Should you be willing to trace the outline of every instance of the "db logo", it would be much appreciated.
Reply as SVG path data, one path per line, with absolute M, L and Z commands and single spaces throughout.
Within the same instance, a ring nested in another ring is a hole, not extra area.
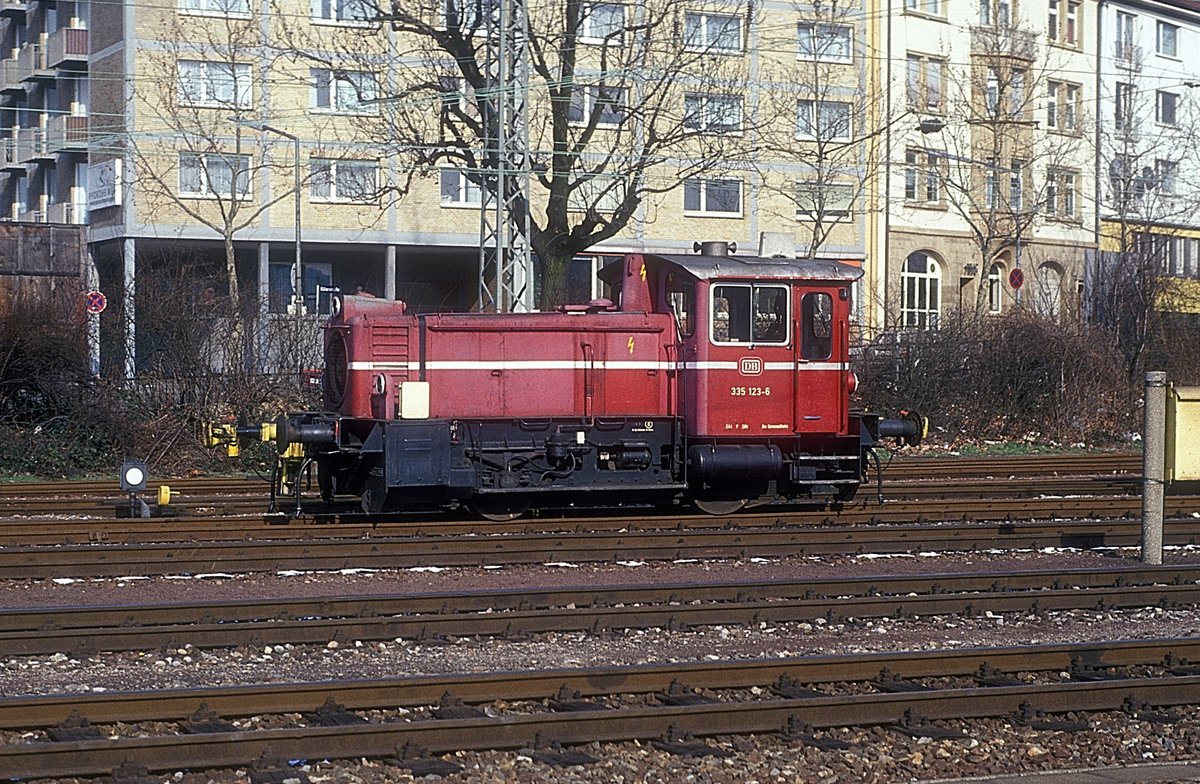
M 755 357 L 744 357 L 740 359 L 739 368 L 740 375 L 749 376 L 759 376 L 763 371 L 762 359 Z

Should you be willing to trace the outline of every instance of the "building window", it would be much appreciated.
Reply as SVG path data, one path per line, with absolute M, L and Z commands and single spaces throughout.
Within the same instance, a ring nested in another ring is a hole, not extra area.
M 742 36 L 742 20 L 740 16 L 691 12 L 684 14 L 684 43 L 687 50 L 723 53 L 739 53 L 743 51 Z
M 742 100 L 740 96 L 705 94 L 691 94 L 685 96 L 684 124 L 686 128 L 697 131 L 721 134 L 736 133 L 742 131 Z
M 1011 0 L 979 0 L 979 25 L 985 27 L 1007 27 L 1011 24 L 1012 10 Z
M 1052 41 L 1069 46 L 1076 46 L 1079 40 L 1079 17 L 1081 10 L 1080 2 L 1076 0 L 1049 0 L 1048 13 L 1048 36 Z
M 311 173 L 310 196 L 315 200 L 368 203 L 377 197 L 378 167 L 376 161 L 313 159 L 311 163 Z
M 942 174 L 938 157 L 934 154 L 919 150 L 910 150 L 905 152 L 905 200 L 911 202 L 940 203 L 941 197 Z
M 441 205 L 451 207 L 479 207 L 482 202 L 482 193 L 480 185 L 470 181 L 462 170 L 442 167 L 439 171 Z
M 989 268 L 987 277 L 988 297 L 988 308 L 990 313 L 996 314 L 1002 312 L 1002 290 L 1003 268 L 1001 264 L 997 263 L 993 263 Z
M 460 116 L 475 119 L 479 118 L 479 110 L 474 88 L 460 77 L 444 75 L 439 77 L 439 94 L 441 110 L 444 116 L 449 115 Z
M 1024 160 L 1014 159 L 1010 171 L 1009 210 L 1014 213 L 1020 213 L 1023 207 L 1023 171 L 1025 164 Z
M 1000 78 L 998 69 L 994 67 L 988 67 L 986 72 L 985 91 L 985 102 L 986 110 L 988 115 L 994 117 L 998 114 L 1000 103 Z
M 942 109 L 945 61 L 911 53 L 907 57 L 907 96 L 909 108 L 916 111 L 940 113 Z
M 475 32 L 486 24 L 487 16 L 497 10 L 496 0 L 443 0 L 442 11 L 443 25 L 448 29 L 455 29 L 466 32 Z
M 1159 124 L 1171 126 L 1177 126 L 1177 111 L 1179 98 L 1178 94 L 1161 90 L 1156 91 L 1156 119 Z
M 179 102 L 185 105 L 230 108 L 248 108 L 251 104 L 251 70 L 249 64 L 240 64 L 200 61 L 183 60 L 178 62 L 178 72 L 180 88 Z
M 984 194 L 984 204 L 987 209 L 994 209 L 998 206 L 999 192 L 999 172 L 996 164 L 994 161 L 985 167 Z
M 183 195 L 203 197 L 232 197 L 243 199 L 250 196 L 249 155 L 202 154 L 181 152 L 179 156 L 179 192 Z
M 1175 58 L 1177 58 L 1179 26 L 1163 21 L 1158 21 L 1156 35 L 1156 50 L 1159 55 Z
M 613 214 L 625 200 L 627 194 L 625 179 L 609 175 L 590 175 L 577 181 L 568 196 L 568 210 L 576 212 L 595 212 Z
M 1025 70 L 1016 69 L 1011 72 L 1009 96 L 1009 113 L 1011 117 L 1018 118 L 1023 116 L 1025 109 Z
M 311 19 L 319 21 L 340 23 L 351 22 L 366 22 L 374 19 L 377 15 L 375 8 L 369 0 L 310 0 Z
M 1078 109 L 1080 97 L 1080 89 L 1078 85 L 1070 84 L 1061 82 L 1049 81 L 1047 90 L 1046 119 L 1048 128 L 1063 131 L 1075 131 L 1077 127 Z
M 841 183 L 800 182 L 797 186 L 797 200 L 796 219 L 801 220 L 820 221 L 825 219 L 846 217 L 852 214 L 855 193 L 852 185 Z
M 1056 322 L 1061 316 L 1061 288 L 1062 274 L 1059 268 L 1051 262 L 1047 262 L 1038 267 L 1034 285 L 1034 310 L 1043 317 Z
M 684 182 L 684 212 L 700 215 L 715 215 L 725 217 L 741 216 L 742 181 L 737 179 L 689 179 Z
M 229 16 L 249 16 L 250 12 L 249 0 L 180 0 L 180 10 L 186 14 Z
M 1045 211 L 1047 215 L 1068 219 L 1076 218 L 1077 192 L 1077 179 L 1078 175 L 1074 172 L 1052 168 L 1048 170 L 1045 203 Z
M 1133 101 L 1134 87 L 1131 83 L 1117 82 L 1115 86 L 1114 117 L 1114 125 L 1119 130 L 1130 131 L 1134 130 Z
M 1134 43 L 1135 38 L 1134 31 L 1136 15 L 1122 11 L 1117 11 L 1116 16 L 1115 56 L 1117 60 L 1129 63 L 1137 59 Z
M 623 32 L 625 25 L 625 5 L 614 3 L 597 2 L 583 4 L 578 32 L 579 39 L 582 43 L 595 44 L 621 44 L 623 40 Z
M 798 103 L 798 137 L 826 141 L 848 141 L 851 136 L 851 106 L 848 102 L 801 100 Z
M 311 104 L 312 108 L 323 111 L 361 114 L 373 111 L 370 103 L 377 98 L 375 75 L 371 73 L 359 71 L 336 71 L 328 69 L 310 69 L 312 87 Z
M 1176 194 L 1178 171 L 1178 163 L 1173 161 L 1162 159 L 1157 159 L 1155 163 L 1155 181 L 1159 194 L 1170 196 Z
M 940 315 L 940 296 L 941 276 L 940 267 L 936 261 L 926 253 L 917 252 L 908 256 L 901 273 L 901 322 L 904 327 L 919 329 L 937 329 Z
M 825 23 L 800 23 L 798 27 L 799 59 L 833 62 L 848 63 L 852 61 L 852 35 L 850 26 Z
M 908 11 L 937 16 L 943 15 L 944 11 L 942 0 L 905 0 L 905 9 Z
M 568 121 L 572 124 L 581 126 L 593 124 L 597 127 L 619 127 L 625 118 L 625 89 L 597 85 L 576 87 L 571 94 L 571 101 L 568 111 Z

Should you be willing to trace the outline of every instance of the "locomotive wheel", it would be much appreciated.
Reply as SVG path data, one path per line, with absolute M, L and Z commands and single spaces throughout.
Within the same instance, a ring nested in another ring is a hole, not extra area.
M 486 498 L 484 499 L 475 499 L 470 503 L 476 513 L 485 519 L 494 522 L 507 522 L 519 518 L 529 510 L 528 502 L 501 498 Z
M 723 516 L 731 514 L 740 510 L 746 505 L 748 499 L 717 500 L 715 499 L 698 499 L 694 501 L 696 507 L 707 514 L 715 516 Z

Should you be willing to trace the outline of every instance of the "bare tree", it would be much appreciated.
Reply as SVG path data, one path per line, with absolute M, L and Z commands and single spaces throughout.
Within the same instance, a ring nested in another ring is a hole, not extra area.
M 1104 103 L 1114 109 L 1111 117 L 1106 116 L 1100 141 L 1103 235 L 1100 249 L 1087 270 L 1086 304 L 1090 318 L 1105 327 L 1117 341 L 1132 379 L 1140 374 L 1148 351 L 1160 355 L 1159 362 L 1169 362 L 1172 312 L 1200 312 L 1196 283 L 1189 287 L 1182 279 L 1200 277 L 1200 247 L 1194 237 L 1195 216 L 1200 209 L 1200 185 L 1195 178 L 1200 169 L 1200 116 L 1193 102 L 1182 100 L 1179 83 L 1169 84 L 1143 76 L 1140 50 L 1129 45 L 1117 61 L 1122 68 Z
M 1053 223 L 1065 228 L 1082 227 L 1084 173 L 1091 160 L 1085 132 L 1089 124 L 1079 86 L 1062 81 L 1053 52 L 1039 53 L 1038 36 L 1015 20 L 996 18 L 971 29 L 970 62 L 948 68 L 946 116 L 954 121 L 922 121 L 921 130 L 928 134 L 920 172 L 931 177 L 948 207 L 966 225 L 978 256 L 973 313 L 978 317 L 989 311 L 989 275 L 998 257 L 1007 251 L 1019 257 L 1023 245 L 1037 240 L 1037 229 Z
M 244 13 L 194 19 L 177 13 L 164 17 L 158 38 L 162 45 L 146 52 L 147 70 L 134 83 L 133 98 L 138 116 L 137 133 L 128 136 L 127 143 L 133 159 L 144 214 L 167 223 L 180 214 L 215 233 L 223 241 L 230 335 L 224 346 L 226 370 L 239 368 L 243 361 L 246 330 L 235 260 L 234 237 L 257 221 L 268 208 L 293 195 L 300 184 L 255 199 L 252 186 L 264 171 L 271 171 L 292 183 L 290 160 L 269 158 L 269 147 L 264 143 L 256 161 L 246 140 L 250 132 L 236 120 L 253 111 L 271 69 L 270 49 L 262 45 L 262 18 L 248 3 Z
M 854 220 L 868 188 L 885 163 L 886 130 L 895 119 L 887 115 L 882 93 L 867 76 L 875 66 L 864 66 L 865 46 L 860 40 L 862 5 L 819 2 L 796 8 L 799 20 L 795 27 L 775 27 L 771 38 L 764 34 L 763 48 L 775 51 L 795 50 L 795 61 L 779 74 L 763 74 L 759 112 L 766 121 L 759 131 L 761 155 L 758 170 L 764 192 L 773 193 L 791 210 L 786 219 L 802 221 L 804 228 L 803 255 L 816 257 L 838 227 Z
M 516 215 L 528 215 L 542 307 L 560 303 L 566 294 L 566 265 L 579 253 L 626 230 L 649 199 L 677 188 L 681 182 L 725 176 L 746 160 L 756 114 L 746 103 L 748 6 L 696 4 L 682 0 L 653 0 L 635 5 L 586 0 L 561 0 L 528 4 L 529 108 L 528 134 L 532 165 L 530 193 L 518 193 L 515 177 L 499 201 L 513 204 Z M 409 192 L 415 178 L 452 175 L 473 188 L 496 188 L 493 140 L 500 131 L 502 92 L 520 85 L 497 86 L 490 71 L 488 21 L 499 7 L 491 0 L 443 0 L 437 3 L 369 5 L 390 35 L 315 35 L 300 24 L 287 33 L 294 56 L 332 74 L 331 79 L 359 97 L 374 98 L 377 111 L 357 125 L 358 136 L 400 163 L 402 179 L 387 185 L 398 198 Z M 367 86 L 358 75 L 370 75 L 377 81 Z M 438 166 L 450 167 L 450 175 L 441 175 Z M 728 198 L 716 188 L 712 198 Z

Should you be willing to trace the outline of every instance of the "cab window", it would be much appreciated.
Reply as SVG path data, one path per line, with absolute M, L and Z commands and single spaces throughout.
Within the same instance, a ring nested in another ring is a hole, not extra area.
M 722 284 L 712 286 L 711 334 L 713 343 L 787 344 L 789 338 L 789 287 L 778 285 Z
M 675 317 L 680 337 L 691 337 L 695 331 L 695 285 L 693 281 L 682 281 L 670 275 L 667 282 L 669 304 Z
M 804 295 L 801 304 L 802 335 L 801 344 L 801 357 L 806 360 L 822 360 L 829 359 L 832 353 L 833 316 L 832 311 L 832 298 L 828 293 L 818 292 L 811 292 Z

